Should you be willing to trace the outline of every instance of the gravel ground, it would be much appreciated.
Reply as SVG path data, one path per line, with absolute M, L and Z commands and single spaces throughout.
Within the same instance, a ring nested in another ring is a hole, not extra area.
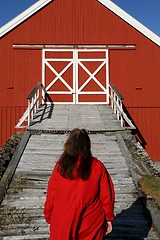
M 0 148 L 0 179 L 1 179 L 7 167 L 10 162 L 10 160 L 11 160 L 14 153 L 15 153 L 16 149 L 19 144 L 19 142 L 20 142 L 23 135 L 23 132 L 18 132 L 14 134 L 8 139 L 8 140 L 4 146 Z
M 148 154 L 147 153 L 136 139 L 136 137 L 128 132 L 127 131 L 122 134 L 122 135 L 128 149 L 131 155 L 133 160 L 137 167 L 137 173 L 138 171 L 139 175 L 143 175 L 149 173 L 147 174 L 152 174 L 157 176 L 160 177 L 160 162 L 156 162 L 152 161 Z

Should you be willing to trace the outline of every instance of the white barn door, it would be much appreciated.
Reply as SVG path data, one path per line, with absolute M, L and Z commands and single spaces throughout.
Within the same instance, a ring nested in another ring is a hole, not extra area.
M 42 82 L 45 87 L 50 98 L 55 103 L 59 103 L 80 104 L 87 103 L 91 104 L 95 103 L 104 104 L 108 104 L 109 99 L 108 94 L 109 73 L 108 68 L 108 50 L 104 49 L 43 49 L 43 61 Z

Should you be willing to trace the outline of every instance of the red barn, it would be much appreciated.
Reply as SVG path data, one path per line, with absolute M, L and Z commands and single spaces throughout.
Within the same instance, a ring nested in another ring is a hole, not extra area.
M 46 88 L 52 99 L 54 95 L 54 102 L 75 104 L 86 103 L 108 103 L 108 83 L 114 84 L 114 86 L 124 98 L 123 102 L 128 113 L 134 122 L 138 130 L 137 135 L 150 156 L 153 160 L 160 161 L 160 145 L 159 141 L 160 137 L 160 103 L 159 99 L 160 85 L 160 38 L 109 0 L 40 0 L 21 14 L 5 25 L 0 30 L 0 79 L 1 83 L 0 94 L 0 145 L 2 146 L 5 142 L 15 130 L 15 126 L 25 109 L 27 104 L 26 99 L 29 93 L 38 82 L 42 82 Z

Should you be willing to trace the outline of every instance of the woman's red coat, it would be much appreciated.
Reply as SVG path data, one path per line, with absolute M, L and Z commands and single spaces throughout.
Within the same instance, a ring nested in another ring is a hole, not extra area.
M 77 178 L 74 180 L 70 180 L 65 178 L 61 176 L 57 170 L 58 164 L 57 163 L 49 180 L 48 184 L 48 188 L 45 205 L 44 206 L 44 213 L 47 223 L 50 224 L 50 239 L 53 240 L 101 240 L 104 234 L 105 230 L 105 222 L 114 219 L 113 208 L 114 210 L 114 189 L 112 181 L 106 169 L 101 161 L 93 157 L 92 170 L 89 179 L 85 181 L 81 179 Z

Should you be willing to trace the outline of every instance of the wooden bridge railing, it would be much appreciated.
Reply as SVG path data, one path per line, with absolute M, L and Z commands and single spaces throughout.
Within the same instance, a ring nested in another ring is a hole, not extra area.
M 22 126 L 25 120 L 26 121 L 28 122 L 27 125 L 28 126 L 30 126 L 30 124 L 33 119 L 34 115 L 36 112 L 39 105 L 45 102 L 45 94 L 47 94 L 47 92 L 45 88 L 41 82 L 38 82 L 37 86 L 34 88 L 28 96 L 27 98 L 28 100 L 28 106 L 26 110 L 16 126 L 16 128 L 25 128 L 26 126 Z M 40 87 L 42 90 L 42 96 L 40 96 Z
M 30 124 L 33 119 L 35 113 L 40 104 L 44 103 L 46 94 L 48 95 L 48 94 L 45 88 L 41 82 L 38 82 L 37 86 L 33 89 L 27 98 L 28 100 L 28 107 L 21 118 L 16 126 L 16 128 L 24 128 L 28 126 L 30 126 Z M 117 119 L 121 121 L 121 126 L 127 128 L 135 129 L 136 128 L 132 122 L 128 117 L 124 110 L 123 105 L 123 98 L 121 95 L 112 84 L 109 84 L 109 95 L 110 103 L 111 107 L 116 115 L 117 115 Z M 28 121 L 27 126 L 23 126 L 21 125 L 25 122 L 23 121 Z M 41 97 L 40 95 L 40 87 L 42 90 Z
M 136 129 L 136 128 L 132 122 L 128 117 L 124 110 L 123 104 L 123 100 L 124 98 L 122 96 L 112 84 L 109 84 L 109 95 L 111 108 L 113 109 L 114 113 L 115 114 L 117 115 L 117 119 L 121 121 L 121 126 L 127 128 Z M 129 126 L 126 126 L 127 125 Z

